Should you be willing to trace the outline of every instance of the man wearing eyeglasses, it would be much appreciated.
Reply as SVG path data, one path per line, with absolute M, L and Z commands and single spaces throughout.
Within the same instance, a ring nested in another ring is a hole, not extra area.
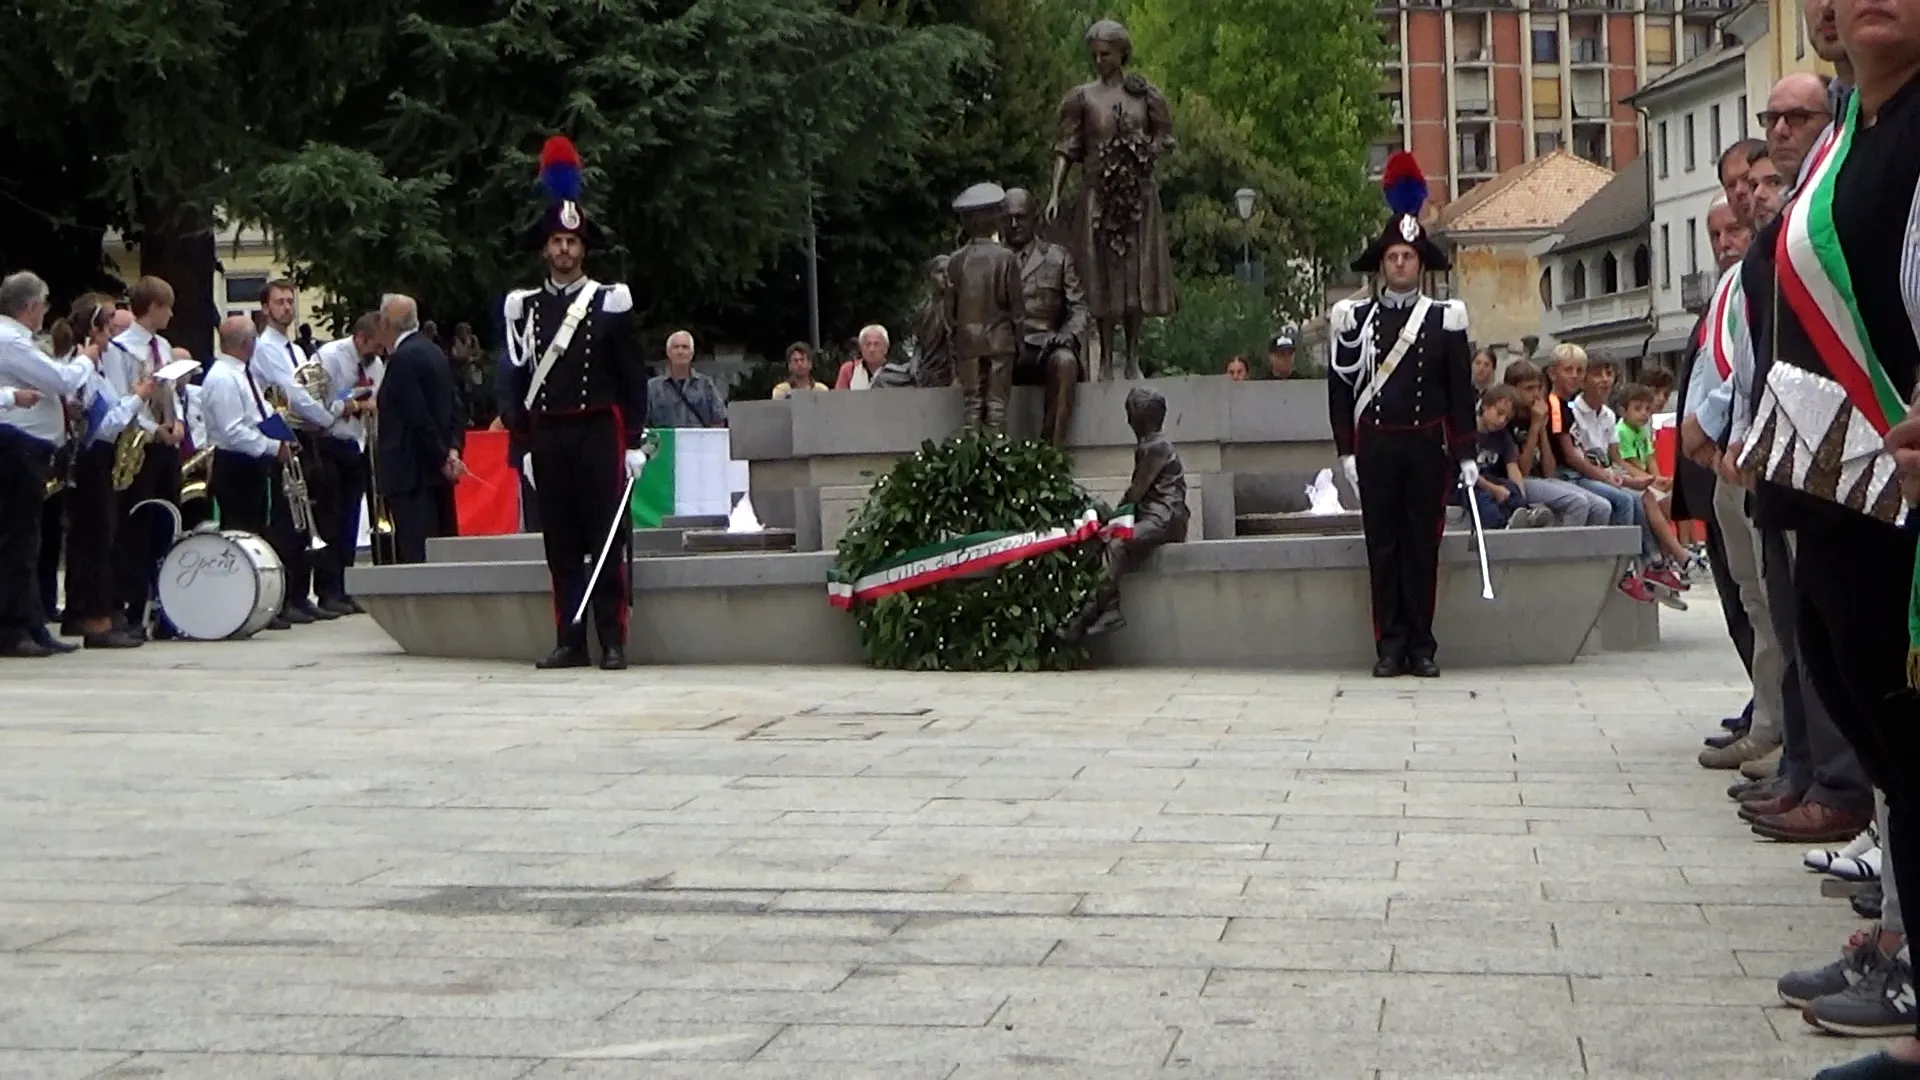
M 1769 158 L 1782 177 L 1796 178 L 1811 149 L 1832 117 L 1826 78 L 1816 74 L 1802 72 L 1788 75 L 1779 80 L 1769 92 L 1766 109 L 1758 114 L 1767 144 Z

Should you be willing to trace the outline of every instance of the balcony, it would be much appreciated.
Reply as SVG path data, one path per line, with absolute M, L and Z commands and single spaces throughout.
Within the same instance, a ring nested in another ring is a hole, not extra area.
M 1490 51 L 1484 46 L 1456 46 L 1454 52 L 1454 61 L 1457 66 L 1486 66 L 1490 61 Z
M 1608 0 L 1568 0 L 1568 6 L 1574 10 L 1604 10 L 1607 6 Z
M 1646 0 L 1646 10 L 1647 14 L 1672 15 L 1676 9 L 1676 0 Z
M 1604 42 L 1597 38 L 1575 38 L 1570 43 L 1570 63 L 1575 66 L 1605 64 L 1606 60 Z
M 1717 281 L 1710 271 L 1698 271 L 1683 275 L 1681 285 L 1681 297 L 1683 308 L 1690 313 L 1699 313 L 1707 308 Z
M 1487 97 L 1462 97 L 1456 98 L 1456 113 L 1463 116 L 1470 115 L 1483 116 L 1491 113 L 1492 103 Z
M 1558 327 L 1552 331 L 1558 338 L 1573 335 L 1584 329 L 1596 329 L 1609 325 L 1646 319 L 1649 311 L 1649 290 L 1645 286 L 1616 293 L 1576 300 L 1560 300 L 1552 313 L 1558 316 Z
M 1486 177 L 1494 175 L 1495 171 L 1490 155 L 1483 153 L 1474 154 L 1463 151 L 1456 163 L 1458 174 L 1462 176 L 1471 176 Z
M 1693 13 L 1714 13 L 1733 9 L 1733 0 L 1682 0 L 1681 7 L 1684 12 Z

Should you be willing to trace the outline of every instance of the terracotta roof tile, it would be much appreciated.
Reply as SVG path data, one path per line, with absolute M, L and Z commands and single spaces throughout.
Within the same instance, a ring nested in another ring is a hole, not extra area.
M 1444 207 L 1435 226 L 1448 234 L 1504 230 L 1553 230 L 1608 183 L 1613 175 L 1609 170 L 1561 149 L 1505 171 Z

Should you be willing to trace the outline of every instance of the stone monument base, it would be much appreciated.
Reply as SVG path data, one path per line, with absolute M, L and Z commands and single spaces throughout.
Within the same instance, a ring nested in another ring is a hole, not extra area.
M 1365 669 L 1373 660 L 1364 547 L 1359 536 L 1279 536 L 1170 544 L 1124 580 L 1123 602 L 1130 626 L 1093 644 L 1095 664 L 1252 669 Z M 1638 530 L 1627 527 L 1498 531 L 1487 537 L 1497 600 L 1481 600 L 1477 560 L 1464 533 L 1450 533 L 1443 540 L 1437 627 L 1442 665 L 1478 667 L 1572 662 L 1585 648 L 1640 649 L 1658 641 L 1658 609 L 1618 611 L 1616 581 L 1639 547 Z M 864 664 L 854 617 L 828 605 L 824 579 L 834 557 L 830 552 L 772 552 L 635 558 L 632 564 L 634 602 L 627 655 L 635 664 Z M 510 561 L 436 561 L 414 566 L 355 567 L 348 587 L 380 627 L 411 655 L 530 662 L 554 647 L 555 627 L 547 570 L 538 557 L 537 537 L 527 537 L 516 552 L 503 538 L 491 538 L 496 552 L 524 556 Z M 457 556 L 474 541 L 446 541 L 430 549 L 434 557 Z

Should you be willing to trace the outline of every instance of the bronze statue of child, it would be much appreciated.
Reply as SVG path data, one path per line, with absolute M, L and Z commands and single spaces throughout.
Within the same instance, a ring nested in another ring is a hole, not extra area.
M 953 201 L 968 242 L 950 256 L 947 268 L 946 310 L 951 354 L 963 398 L 963 431 L 987 430 L 1004 434 L 1006 410 L 1012 387 L 1012 375 L 1019 344 L 1018 324 L 1024 313 L 1019 256 L 994 238 L 1002 223 L 1006 192 L 996 183 L 982 183 L 969 188 Z
M 1127 624 L 1120 608 L 1120 579 L 1123 573 L 1136 569 L 1149 554 L 1163 545 L 1185 541 L 1190 518 L 1183 467 L 1171 441 L 1162 433 L 1168 404 L 1162 394 L 1143 386 L 1130 390 L 1124 405 L 1129 425 L 1136 436 L 1135 467 L 1122 503 L 1132 505 L 1133 525 L 1129 535 L 1103 534 L 1105 578 L 1076 621 L 1061 631 L 1061 639 L 1070 643 L 1123 628 Z

